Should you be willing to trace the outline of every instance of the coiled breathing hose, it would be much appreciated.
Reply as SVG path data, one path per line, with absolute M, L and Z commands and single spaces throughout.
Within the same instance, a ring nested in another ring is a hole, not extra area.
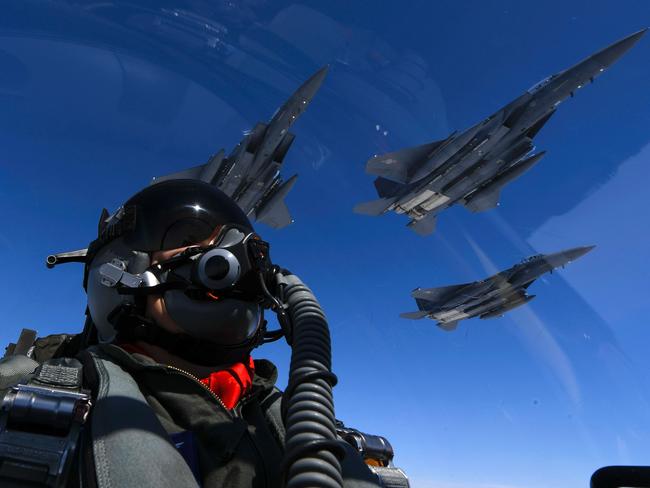
M 288 387 L 284 393 L 282 407 L 286 430 L 286 441 L 283 465 L 285 476 L 285 487 L 290 488 L 316 487 L 329 488 L 342 488 L 341 460 L 345 452 L 340 442 L 336 440 L 335 420 L 332 388 L 336 383 L 336 377 L 331 371 L 331 345 L 328 325 L 323 311 L 311 290 L 295 275 L 284 276 L 277 274 L 282 301 L 286 307 L 290 328 L 287 332 L 287 341 L 292 347 Z

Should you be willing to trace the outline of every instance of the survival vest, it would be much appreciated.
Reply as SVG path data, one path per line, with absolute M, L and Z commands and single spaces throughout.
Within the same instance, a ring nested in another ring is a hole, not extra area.
M 0 414 L 0 487 L 83 487 L 104 488 L 127 487 L 198 488 L 204 480 L 199 471 L 198 453 L 190 432 L 180 431 L 177 425 L 162 418 L 154 405 L 167 400 L 150 396 L 135 377 L 141 374 L 133 357 L 115 346 L 93 346 L 75 352 L 80 340 L 77 336 L 63 334 L 36 339 L 36 332 L 25 330 L 15 345 L 10 344 L 0 364 L 0 398 L 4 397 Z M 222 443 L 217 456 L 243 458 L 242 462 L 223 477 L 207 481 L 205 486 L 238 485 L 253 486 L 245 480 L 255 480 L 254 486 L 278 486 L 279 478 L 268 471 L 279 468 L 285 435 L 281 412 L 281 391 L 268 384 L 255 399 L 254 404 L 241 407 L 249 410 L 248 419 L 221 425 L 212 437 L 217 444 Z M 339 424 L 338 435 L 349 443 L 342 463 L 345 488 L 408 487 L 408 480 L 402 471 L 392 466 L 392 448 L 384 438 L 365 434 Z M 240 473 L 254 450 L 267 465 L 263 473 Z M 271 432 L 259 443 L 247 441 L 251 451 L 235 452 L 236 446 L 251 433 L 246 430 Z M 124 360 L 133 361 L 133 368 L 126 367 L 104 352 L 107 348 L 124 355 Z M 156 366 L 145 366 L 142 374 L 156 373 Z M 260 365 L 271 364 L 261 360 Z

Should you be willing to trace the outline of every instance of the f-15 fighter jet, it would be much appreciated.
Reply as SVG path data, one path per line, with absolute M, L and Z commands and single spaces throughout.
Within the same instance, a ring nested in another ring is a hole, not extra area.
M 419 311 L 400 314 L 402 318 L 413 319 L 430 318 L 436 320 L 438 326 L 447 331 L 454 330 L 460 320 L 478 316 L 483 319 L 501 316 L 506 312 L 532 300 L 536 296 L 525 293 L 528 287 L 543 274 L 565 265 L 592 250 L 594 246 L 584 246 L 546 255 L 538 255 L 530 257 L 508 269 L 481 281 L 444 287 L 424 289 L 417 288 L 411 294 L 418 306 Z
M 274 228 L 281 228 L 291 223 L 292 219 L 284 199 L 295 183 L 298 175 L 292 176 L 284 182 L 279 171 L 283 161 L 295 137 L 288 129 L 305 110 L 325 78 L 328 68 L 323 67 L 304 83 L 273 116 L 268 123 L 259 122 L 235 148 L 229 156 L 225 158 L 223 150 L 210 158 L 207 163 L 176 173 L 153 179 L 152 184 L 171 179 L 198 179 L 215 185 L 236 201 L 250 219 L 262 222 Z
M 596 53 L 572 67 L 549 77 L 536 84 L 516 99 L 478 124 L 460 133 L 453 133 L 446 139 L 374 157 L 366 163 L 366 172 L 378 176 L 374 183 L 380 199 L 359 204 L 354 208 L 357 213 L 379 215 L 390 211 L 407 214 L 411 219 L 407 225 L 419 234 L 425 235 L 434 231 L 438 213 L 458 202 L 473 212 L 481 212 L 498 206 L 501 189 L 534 166 L 543 157 L 544 152 L 534 153 L 533 139 L 555 112 L 559 104 L 603 72 L 635 44 L 645 32 L 645 28 Z

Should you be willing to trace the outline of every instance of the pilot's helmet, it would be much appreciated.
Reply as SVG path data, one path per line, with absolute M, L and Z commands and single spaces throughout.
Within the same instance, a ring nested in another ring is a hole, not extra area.
M 146 283 L 150 287 L 157 284 L 164 304 L 164 309 L 178 327 L 187 335 L 221 351 L 221 357 L 214 360 L 237 360 L 251 350 L 259 341 L 263 321 L 262 310 L 259 303 L 233 297 L 208 299 L 190 294 L 167 283 L 171 279 L 159 269 L 153 269 L 151 259 L 152 253 L 195 245 L 214 236 L 216 245 L 225 240 L 235 244 L 253 234 L 253 228 L 248 218 L 236 203 L 216 187 L 198 180 L 168 180 L 148 187 L 134 195 L 111 216 L 105 210 L 100 221 L 98 238 L 89 245 L 84 278 L 90 316 L 97 329 L 99 342 L 113 342 L 123 332 L 138 325 L 138 321 L 147 320 L 146 305 L 149 294 L 138 295 L 112 283 L 106 274 L 107 267 L 123 271 L 129 276 L 148 277 L 156 283 Z

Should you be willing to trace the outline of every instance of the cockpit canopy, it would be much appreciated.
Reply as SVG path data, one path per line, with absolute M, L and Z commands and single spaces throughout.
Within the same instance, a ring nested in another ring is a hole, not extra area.
M 543 79 L 537 83 L 527 90 L 528 93 L 533 94 L 537 92 L 545 86 L 551 81 L 556 78 L 557 78 L 558 74 L 554 74 L 552 75 L 547 77 Z
M 523 264 L 538 260 L 543 257 L 543 254 L 537 254 L 523 259 L 521 263 Z

